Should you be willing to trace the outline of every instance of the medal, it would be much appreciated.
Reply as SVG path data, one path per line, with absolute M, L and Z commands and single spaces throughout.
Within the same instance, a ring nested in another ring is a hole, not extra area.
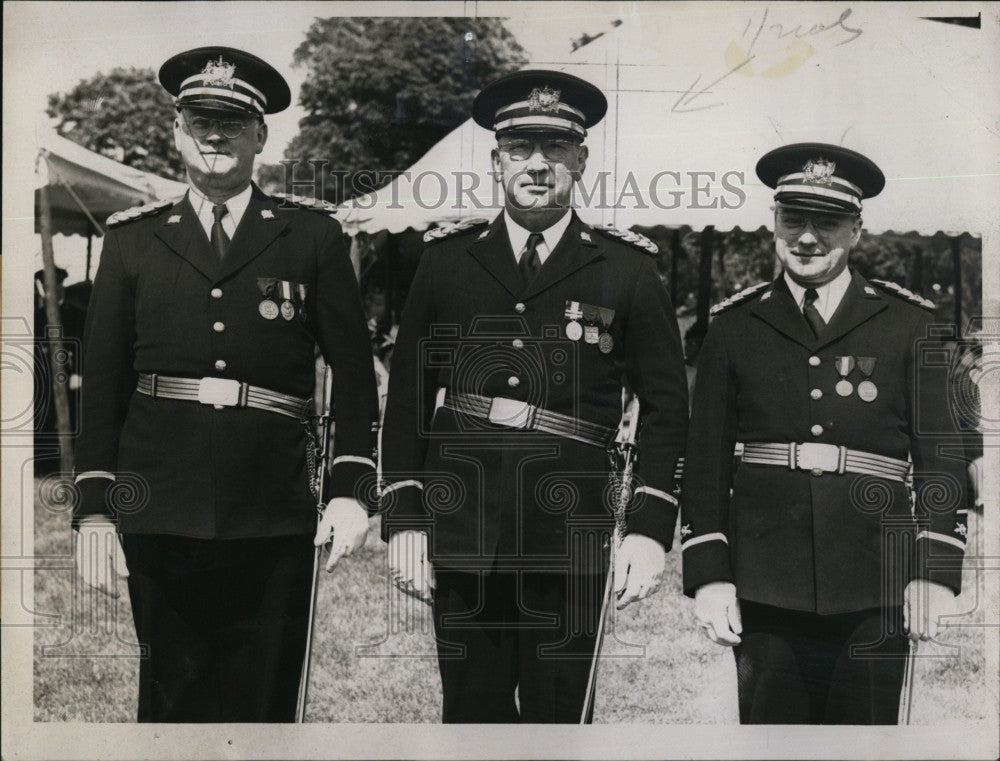
M 613 350 L 614 344 L 614 340 L 610 334 L 605 332 L 606 333 L 601 333 L 598 339 L 598 347 L 602 354 L 607 354 Z
M 565 332 L 568 338 L 573 341 L 578 341 L 583 335 L 583 329 L 580 323 L 575 320 L 571 320 L 566 326 Z
M 306 318 L 305 304 L 306 296 L 306 285 L 302 284 L 296 284 L 295 287 L 296 294 L 298 298 L 298 314 L 301 320 L 305 320 Z
M 277 304 L 270 299 L 265 299 L 259 303 L 258 310 L 262 317 L 268 320 L 273 320 L 279 315 L 279 308 Z
M 857 357 L 857 365 L 859 369 L 865 377 L 865 380 L 858 384 L 858 395 L 864 402 L 872 402 L 877 398 L 878 392 L 877 388 L 870 378 L 874 371 L 878 359 L 874 357 Z
M 573 341 L 577 341 L 583 336 L 583 329 L 581 325 L 578 321 L 583 315 L 579 302 L 567 300 L 564 314 L 565 318 L 569 321 L 566 326 L 565 331 L 568 338 Z
M 597 323 L 599 318 L 598 308 L 587 304 L 581 304 L 582 315 L 585 322 L 584 337 L 585 342 L 589 344 L 596 344 L 599 339 L 599 335 L 600 331 Z
M 852 372 L 855 366 L 855 360 L 853 356 L 839 356 L 835 358 L 835 366 L 841 379 L 835 386 L 836 393 L 843 397 L 850 396 L 853 392 L 853 385 L 847 380 L 847 376 Z
M 281 315 L 285 320 L 290 321 L 295 318 L 296 311 L 292 301 L 287 300 L 281 303 L 280 311 Z
M 595 325 L 587 325 L 584 330 L 584 339 L 587 344 L 596 344 L 599 340 L 599 328 Z

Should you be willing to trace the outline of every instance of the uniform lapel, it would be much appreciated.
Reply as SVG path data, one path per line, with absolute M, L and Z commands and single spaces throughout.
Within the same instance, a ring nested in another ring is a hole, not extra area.
M 257 256 L 283 231 L 288 224 L 287 212 L 281 211 L 276 201 L 263 193 L 255 184 L 250 200 L 230 245 L 220 270 L 219 279 L 223 279 L 240 269 Z
M 185 194 L 163 218 L 155 233 L 167 246 L 184 259 L 207 278 L 213 281 L 217 280 L 220 264 L 189 200 L 189 194 Z
M 816 348 L 817 340 L 795 302 L 782 276 L 778 277 L 770 291 L 766 291 L 751 309 L 751 313 L 801 345 L 811 349 Z
M 887 304 L 875 288 L 856 272 L 852 272 L 850 284 L 830 321 L 821 333 L 817 342 L 819 348 L 835 341 L 875 315 L 887 308 Z
M 560 240 L 545 262 L 537 271 L 534 278 L 523 293 L 522 299 L 530 298 L 547 289 L 603 254 L 603 250 L 596 238 L 572 211 L 573 217 Z
M 501 213 L 486 230 L 470 242 L 468 251 L 477 262 L 485 269 L 513 296 L 518 297 L 523 289 L 521 278 L 516 266 L 505 224 Z

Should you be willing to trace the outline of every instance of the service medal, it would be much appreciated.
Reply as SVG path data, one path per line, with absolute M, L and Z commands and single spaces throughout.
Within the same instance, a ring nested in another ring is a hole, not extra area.
M 296 311 L 292 301 L 287 300 L 281 303 L 280 311 L 281 315 L 285 320 L 290 321 L 295 318 Z
M 877 388 L 873 382 L 869 380 L 865 380 L 858 384 L 857 391 L 860 398 L 866 402 L 872 402 L 877 398 L 878 392 Z
M 600 334 L 598 341 L 598 347 L 602 354 L 608 354 L 613 350 L 614 344 L 614 338 L 607 332 Z
M 847 397 L 851 395 L 854 389 L 852 384 L 845 379 L 841 379 L 835 386 L 836 393 L 843 397 Z
M 258 309 L 261 316 L 268 320 L 274 320 L 278 315 L 280 310 L 277 304 L 272 299 L 266 299 L 260 302 Z
M 583 335 L 583 329 L 580 323 L 575 320 L 571 320 L 566 326 L 565 331 L 568 338 L 573 341 L 578 341 Z
M 584 339 L 587 344 L 596 344 L 599 340 L 599 328 L 595 325 L 586 325 L 584 332 Z

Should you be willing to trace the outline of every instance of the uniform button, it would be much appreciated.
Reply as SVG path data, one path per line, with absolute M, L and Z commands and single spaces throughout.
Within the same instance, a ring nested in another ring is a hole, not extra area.
M 225 360 L 220 359 L 215 361 L 214 366 L 216 371 L 221 372 L 225 371 L 227 364 Z
M 820 468 L 813 468 L 810 473 L 815 477 L 823 476 L 822 475 L 824 471 Z
M 223 296 L 223 291 L 219 288 L 213 288 L 210 293 L 211 297 L 215 299 L 219 299 Z
M 815 367 L 820 365 L 822 360 L 817 356 L 814 355 L 809 357 L 808 361 L 809 365 Z
M 225 328 L 225 324 L 220 321 L 213 323 L 213 330 L 218 333 L 224 332 Z
M 526 308 L 525 303 L 517 302 L 514 307 L 515 311 L 520 314 L 525 312 Z
M 514 339 L 512 342 L 512 346 L 517 349 L 519 349 L 523 348 L 524 344 L 523 340 L 519 339 Z
M 823 426 L 817 424 L 812 426 L 810 430 L 812 435 L 817 437 L 821 435 L 824 431 Z
M 512 376 L 508 378 L 507 383 L 509 387 L 514 388 L 520 385 L 520 379 L 516 376 Z
M 818 388 L 815 388 L 810 391 L 810 397 L 814 400 L 818 400 L 822 398 L 823 394 L 822 390 Z

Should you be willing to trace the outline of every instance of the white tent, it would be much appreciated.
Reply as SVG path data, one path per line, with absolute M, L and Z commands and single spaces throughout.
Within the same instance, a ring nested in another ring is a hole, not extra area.
M 609 95 L 609 116 L 588 135 L 590 157 L 577 204 L 586 220 L 624 227 L 655 224 L 755 228 L 770 221 L 771 191 L 759 184 L 753 169 L 758 158 L 770 149 L 791 142 L 819 141 L 845 145 L 871 156 L 888 175 L 884 195 L 865 204 L 865 225 L 870 231 L 983 231 L 983 209 L 1000 201 L 1000 142 L 996 130 L 1000 104 L 995 78 L 1000 56 L 994 28 L 966 28 L 918 18 L 909 4 L 852 7 L 817 3 L 792 5 L 640 4 L 613 29 L 606 6 L 593 6 L 591 27 L 608 29 L 603 36 L 571 53 L 533 62 L 528 68 L 553 68 L 578 75 L 602 88 Z M 421 229 L 444 220 L 494 216 L 502 201 L 489 173 L 493 135 L 469 120 L 443 139 L 405 173 L 387 187 L 346 204 L 342 216 L 349 231 Z

